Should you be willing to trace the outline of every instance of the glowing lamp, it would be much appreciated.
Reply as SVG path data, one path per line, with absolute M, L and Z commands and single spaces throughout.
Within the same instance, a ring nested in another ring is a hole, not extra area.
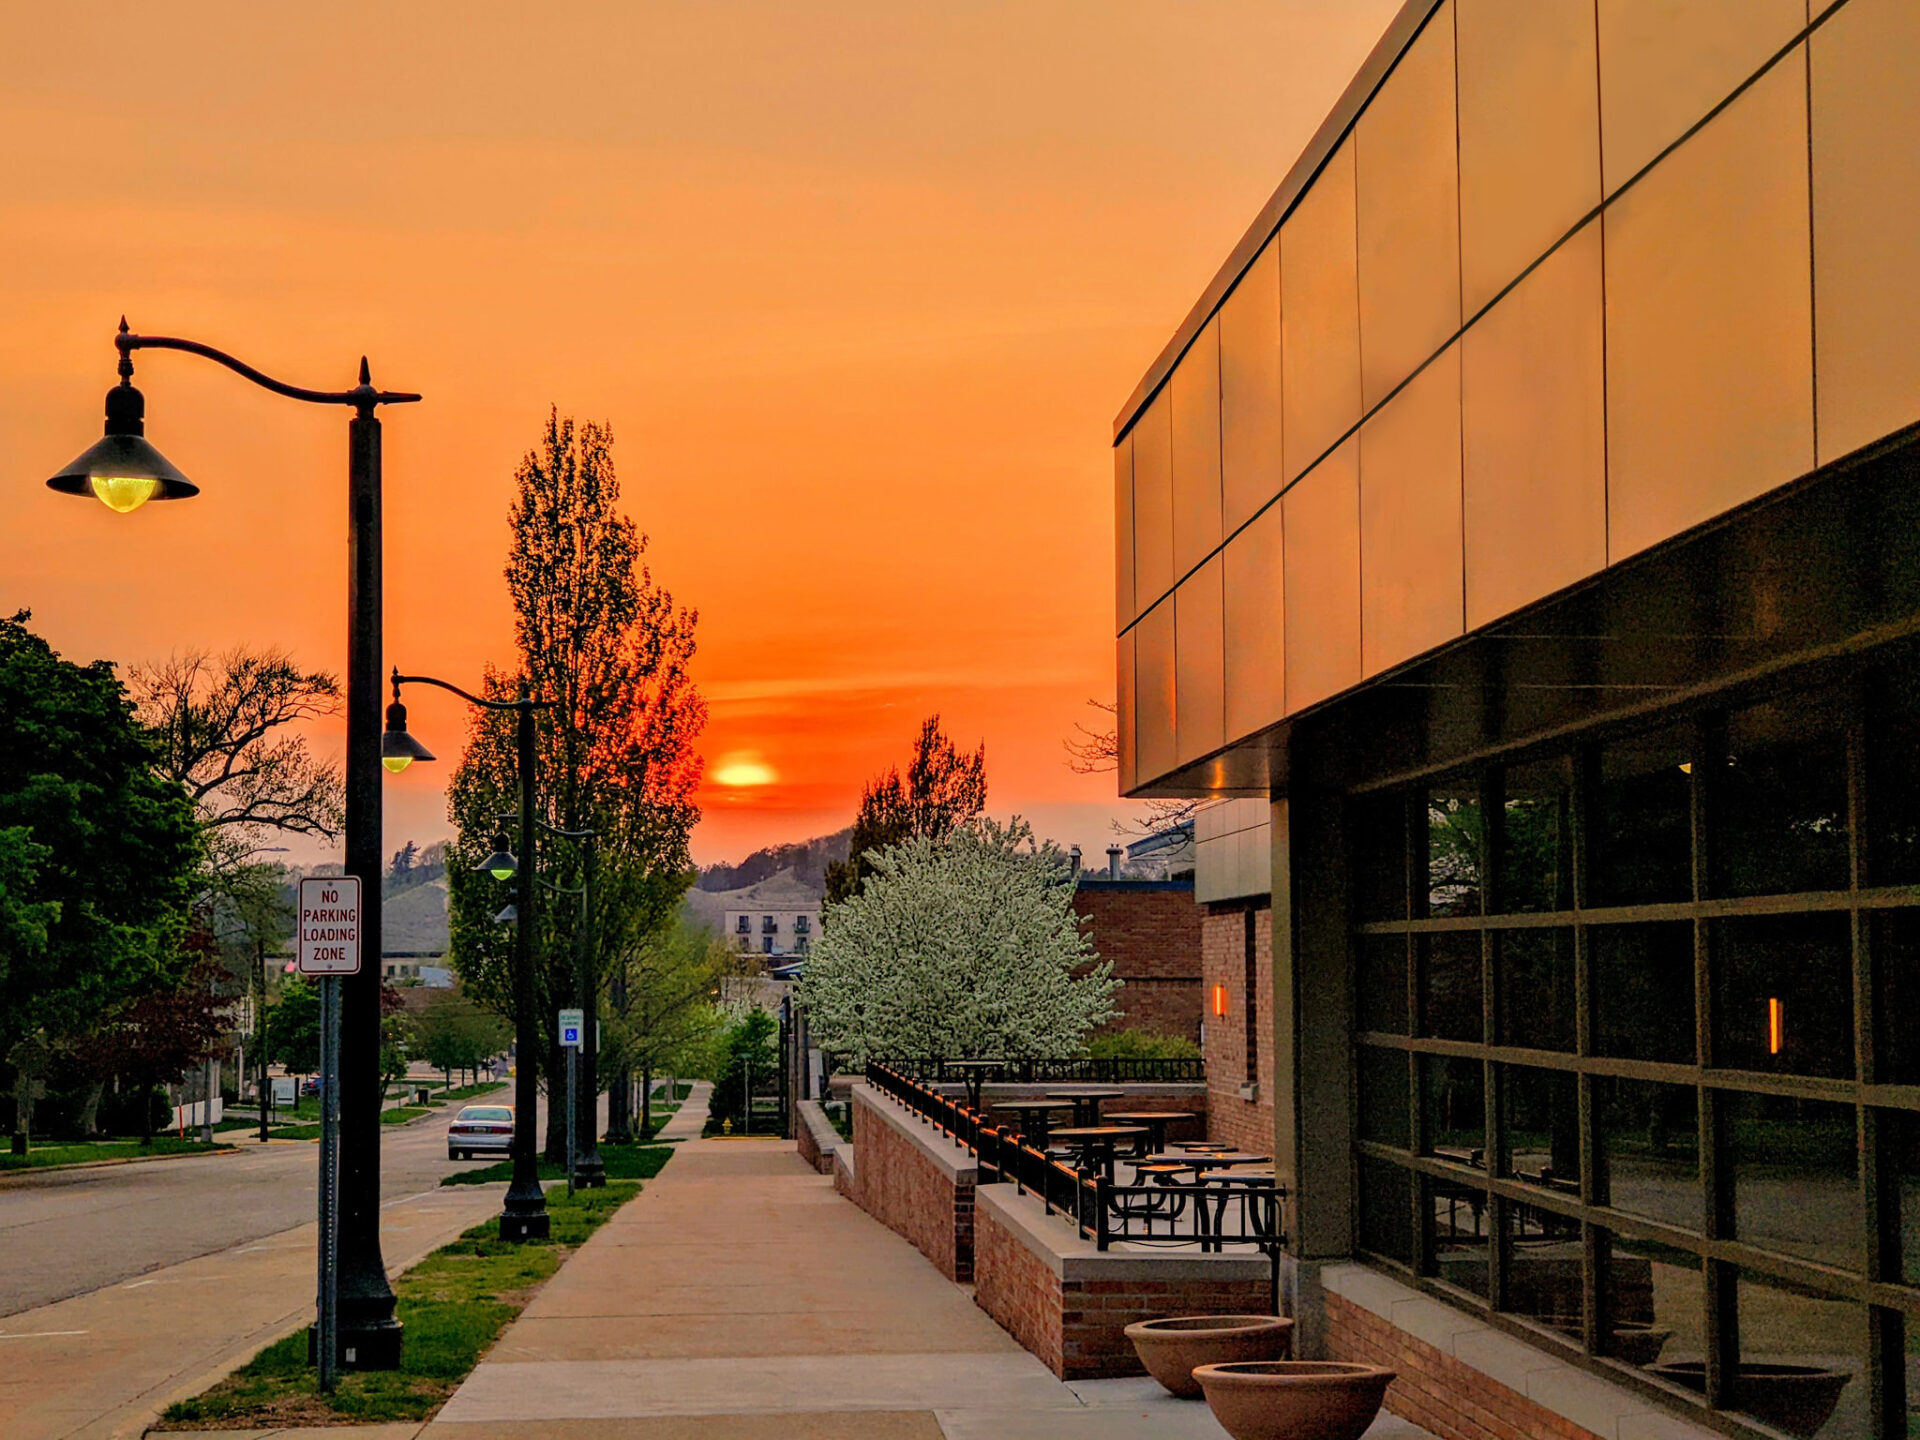
M 1214 985 L 1212 992 L 1212 1013 L 1217 1017 L 1224 1017 L 1227 1013 L 1227 988 L 1223 985 Z
M 1767 1002 L 1768 1049 L 1770 1055 L 1776 1056 L 1781 1053 L 1784 1042 L 1784 1008 L 1782 1000 L 1777 997 L 1770 997 Z
M 507 837 L 503 834 L 496 834 L 492 840 L 492 852 L 475 869 L 489 873 L 498 881 L 508 880 L 518 872 L 517 860 L 509 850 Z
M 117 513 L 129 513 L 151 500 L 182 499 L 198 494 L 198 489 L 144 437 L 144 398 L 126 377 L 107 394 L 105 435 L 46 482 L 49 488 L 61 493 L 95 497 Z
M 383 766 L 391 773 L 399 774 L 404 771 L 416 760 L 432 761 L 436 758 L 416 739 L 408 733 L 405 707 L 398 698 L 398 686 L 395 685 L 395 700 L 387 707 L 385 731 L 382 737 L 381 756 Z

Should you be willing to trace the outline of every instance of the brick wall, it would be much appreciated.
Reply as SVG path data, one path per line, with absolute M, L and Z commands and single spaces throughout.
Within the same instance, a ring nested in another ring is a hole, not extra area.
M 915 1245 L 949 1280 L 970 1281 L 974 1270 L 974 1194 L 977 1172 L 971 1152 L 955 1146 L 935 1129 L 863 1084 L 853 1087 L 853 1126 L 859 1179 L 851 1197 L 870 1214 Z
M 1137 1320 L 1178 1314 L 1271 1313 L 1271 1292 L 1266 1260 L 1095 1251 L 1090 1241 L 1080 1241 L 1066 1220 L 1020 1212 L 1040 1210 L 1037 1198 L 1014 1195 L 1011 1185 L 993 1185 L 982 1192 L 975 1231 L 975 1300 L 1007 1331 L 1063 1381 L 1145 1374 L 1123 1328 Z M 1036 1246 L 1035 1230 L 1046 1232 Z
M 1388 1367 L 1398 1374 L 1386 1393 L 1386 1409 L 1432 1432 L 1440 1440 L 1603 1440 L 1599 1436 L 1402 1330 L 1340 1295 L 1331 1293 L 1325 1295 L 1328 1351 L 1331 1358 Z
M 795 1103 L 793 1131 L 800 1157 L 820 1174 L 831 1175 L 834 1170 L 834 1154 L 842 1142 L 819 1102 L 801 1099 Z
M 1113 1001 L 1122 1014 L 1102 1029 L 1133 1028 L 1198 1041 L 1201 1012 L 1200 917 L 1190 882 L 1108 881 L 1086 875 L 1074 895 L 1074 910 L 1090 923 L 1086 930 L 1100 958 L 1112 963 L 1114 976 L 1125 983 Z
M 1206 1009 L 1204 1050 L 1208 1089 L 1209 1138 L 1233 1143 L 1255 1153 L 1269 1154 L 1274 1141 L 1272 1019 L 1272 910 L 1264 901 L 1252 908 L 1255 924 L 1256 1070 L 1258 1095 L 1251 1101 L 1241 1096 L 1247 1080 L 1245 924 L 1249 906 L 1243 903 L 1213 905 L 1201 908 L 1202 993 Z M 1225 988 L 1226 1015 L 1214 1015 L 1215 986 Z

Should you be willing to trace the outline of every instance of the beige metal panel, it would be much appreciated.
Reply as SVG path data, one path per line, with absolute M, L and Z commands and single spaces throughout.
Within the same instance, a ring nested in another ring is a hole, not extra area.
M 1175 577 L 1173 561 L 1173 500 L 1169 394 L 1164 388 L 1142 414 L 1130 435 L 1133 444 L 1134 544 L 1135 551 L 1134 604 L 1136 612 L 1150 606 L 1171 588 Z
M 1173 573 L 1177 581 L 1221 544 L 1221 459 L 1219 326 L 1217 320 L 1205 327 L 1170 378 L 1173 479 Z
M 1219 315 L 1223 497 L 1222 528 L 1229 535 L 1281 489 L 1284 482 L 1282 442 L 1282 371 L 1280 329 L 1280 248 L 1276 240 L 1260 252 L 1223 305 Z
M 1361 677 L 1359 468 L 1357 439 L 1349 439 L 1281 497 L 1284 561 L 1286 703 L 1290 715 L 1356 684 Z
M 1175 730 L 1175 625 L 1173 597 L 1169 596 L 1141 618 L 1132 632 L 1135 643 L 1135 737 L 1136 785 L 1159 779 L 1176 767 Z
M 1805 52 L 1802 46 L 1608 208 L 1605 223 L 1610 564 L 1805 473 L 1813 464 L 1811 296 Z
M 1134 551 L 1133 438 L 1129 434 L 1114 446 L 1114 469 L 1116 564 L 1116 631 L 1124 629 L 1136 616 L 1134 593 Z
M 1606 564 L 1607 500 L 1601 225 L 1595 220 L 1566 242 L 1463 336 L 1463 470 L 1467 629 L 1474 629 L 1601 569 Z
M 1223 558 L 1215 555 L 1181 584 L 1175 595 L 1176 639 L 1176 751 L 1178 763 L 1183 765 L 1219 749 L 1224 743 L 1223 624 Z
M 1116 753 L 1119 793 L 1124 795 L 1133 789 L 1136 783 L 1136 767 L 1135 760 L 1137 727 L 1135 705 L 1136 688 L 1134 631 L 1130 630 L 1118 637 L 1116 648 Z
M 1439 357 L 1364 425 L 1360 435 L 1362 671 L 1370 676 L 1461 634 L 1464 626 L 1461 473 L 1460 351 L 1456 344 Z
M 1471 317 L 1600 202 L 1599 110 L 1593 0 L 1456 0 L 1462 297 L 1464 314 Z
M 1806 0 L 1596 0 L 1604 187 L 1610 196 L 1778 53 L 1808 23 Z
M 1283 544 L 1283 505 L 1276 502 L 1229 542 L 1224 554 L 1225 616 L 1225 723 L 1228 740 L 1239 740 L 1285 717 L 1285 560 Z
M 1351 137 L 1336 150 L 1280 231 L 1281 253 L 1284 471 L 1289 479 L 1299 475 L 1357 422 L 1361 412 L 1353 148 Z
M 1362 115 L 1356 130 L 1358 288 L 1363 402 L 1368 409 L 1376 405 L 1458 330 L 1460 323 L 1458 148 L 1455 119 L 1453 5 L 1441 5 Z
M 1823 464 L 1920 418 L 1920 130 L 1920 8 L 1911 0 L 1852 0 L 1809 40 L 1811 73 L 1818 460 Z

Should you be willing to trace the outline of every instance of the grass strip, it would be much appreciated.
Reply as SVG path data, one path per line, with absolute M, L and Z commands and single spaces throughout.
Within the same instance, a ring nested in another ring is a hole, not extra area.
M 426 1107 L 403 1106 L 381 1112 L 381 1120 L 383 1124 L 403 1124 L 429 1112 Z
M 609 1144 L 602 1142 L 599 1151 L 609 1182 L 650 1179 L 657 1174 L 674 1152 L 670 1146 L 645 1146 Z M 504 1182 L 512 1179 L 512 1163 L 510 1159 L 483 1168 L 455 1173 L 442 1178 L 442 1186 Z M 542 1160 L 539 1164 L 539 1178 L 544 1181 L 565 1181 L 566 1165 Z
M 0 1152 L 0 1173 L 32 1169 L 36 1170 L 112 1160 L 157 1158 L 193 1154 L 208 1154 L 233 1148 L 224 1144 L 205 1145 L 196 1140 L 182 1140 L 175 1136 L 156 1136 L 148 1146 L 135 1139 L 34 1145 L 24 1157 Z
M 345 1372 L 331 1396 L 318 1392 L 316 1371 L 308 1365 L 308 1334 L 304 1329 L 268 1347 L 242 1368 L 197 1397 L 169 1406 L 157 1427 L 166 1430 L 262 1429 L 286 1426 L 417 1421 L 431 1417 L 471 1371 L 508 1324 L 579 1245 L 642 1187 L 634 1180 L 622 1180 L 568 1197 L 563 1188 L 548 1194 L 551 1238 L 518 1244 L 499 1240 L 495 1220 L 468 1229 L 457 1241 L 436 1251 L 396 1281 L 397 1315 L 406 1330 L 399 1370 Z

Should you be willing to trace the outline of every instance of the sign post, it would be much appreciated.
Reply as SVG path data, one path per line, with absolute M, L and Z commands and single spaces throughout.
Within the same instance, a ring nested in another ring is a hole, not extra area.
M 301 879 L 299 890 L 296 967 L 302 975 L 319 977 L 321 989 L 321 1096 L 322 1124 L 320 1148 L 317 1313 L 315 1348 L 321 1391 L 333 1390 L 338 1372 L 339 1180 L 339 1140 L 340 976 L 360 973 L 360 879 L 350 876 Z
M 577 1088 L 577 1059 L 583 1041 L 584 1021 L 583 1010 L 576 1008 L 566 1008 L 559 1011 L 560 1044 L 567 1050 L 566 1145 L 567 1187 L 569 1196 L 574 1195 L 576 1160 L 576 1127 L 575 1100 Z

